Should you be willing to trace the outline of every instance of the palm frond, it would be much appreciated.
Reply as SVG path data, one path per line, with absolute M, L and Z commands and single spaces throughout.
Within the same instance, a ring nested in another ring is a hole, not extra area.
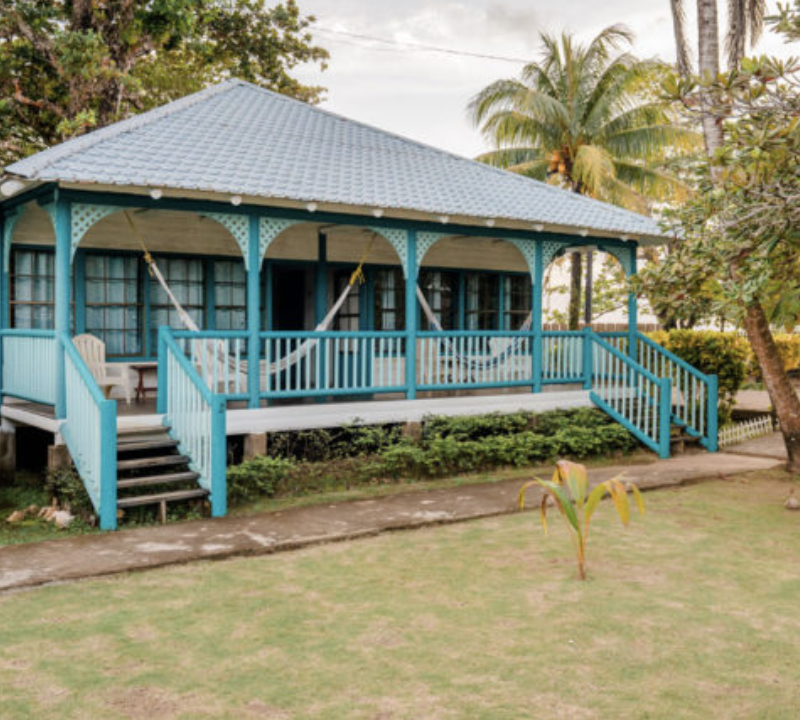
M 647 167 L 636 163 L 617 160 L 615 162 L 616 178 L 642 195 L 657 201 L 682 201 L 691 194 L 691 188 L 671 173 L 657 168 Z
M 622 159 L 659 160 L 681 153 L 695 151 L 702 147 L 702 135 L 693 129 L 676 125 L 659 124 L 638 126 L 604 137 L 599 141 L 606 150 L 616 158 Z
M 590 145 L 583 145 L 578 149 L 575 159 L 573 169 L 573 180 L 584 188 L 587 194 L 596 196 L 604 182 L 610 177 L 614 177 L 615 173 L 614 161 L 608 152 L 601 147 Z

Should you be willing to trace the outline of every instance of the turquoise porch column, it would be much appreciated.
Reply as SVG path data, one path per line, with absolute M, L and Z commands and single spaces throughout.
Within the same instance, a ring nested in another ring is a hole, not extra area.
M 417 275 L 417 254 L 416 250 L 417 238 L 416 231 L 410 229 L 407 233 L 406 262 L 405 304 L 406 339 L 405 367 L 406 399 L 416 399 L 416 368 L 417 314 L 416 309 L 417 301 L 416 297 Z
M 628 355 L 634 362 L 638 362 L 638 307 L 636 294 L 629 291 L 628 298 Z M 629 277 L 635 275 L 637 271 L 637 250 L 635 246 L 629 249 L 630 254 Z
M 318 252 L 318 258 L 315 270 L 315 324 L 317 325 L 323 321 L 327 313 L 328 297 L 328 277 L 327 254 L 327 240 L 326 235 L 322 232 L 318 232 L 317 238 Z
M 54 294 L 55 328 L 57 339 L 63 333 L 70 334 L 70 295 L 71 203 L 58 198 L 55 203 L 55 290 Z M 65 349 L 58 340 L 56 355 L 56 388 L 55 417 L 60 420 L 66 417 L 65 351 Z
M 533 392 L 538 393 L 542 391 L 542 350 L 543 346 L 542 331 L 543 324 L 542 320 L 543 308 L 543 279 L 544 275 L 542 242 L 538 238 L 535 242 L 535 257 L 534 278 L 532 286 L 532 317 L 531 330 L 533 334 L 532 353 L 532 386 Z
M 249 220 L 249 234 L 247 250 L 247 318 L 248 340 L 248 407 L 252 409 L 260 407 L 260 337 L 260 285 L 259 281 L 261 264 L 260 249 L 260 236 L 259 217 L 250 215 Z M 271 303 L 271 298 L 267 297 L 267 303 Z

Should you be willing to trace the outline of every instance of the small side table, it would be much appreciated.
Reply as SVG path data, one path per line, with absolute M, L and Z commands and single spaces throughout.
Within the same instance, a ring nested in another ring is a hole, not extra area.
M 148 363 L 137 363 L 129 364 L 129 367 L 137 372 L 138 378 L 136 389 L 136 401 L 139 402 L 141 398 L 146 400 L 147 396 L 147 392 L 153 392 L 157 390 L 157 386 L 145 386 L 145 373 L 157 367 L 157 363 L 150 362 Z

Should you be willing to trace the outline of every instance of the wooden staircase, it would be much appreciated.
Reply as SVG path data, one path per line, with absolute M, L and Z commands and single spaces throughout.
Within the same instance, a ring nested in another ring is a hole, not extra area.
M 117 473 L 118 509 L 126 509 L 145 505 L 158 504 L 161 523 L 166 522 L 166 503 L 203 499 L 208 495 L 208 491 L 198 486 L 199 474 L 188 468 L 189 458 L 178 451 L 178 442 L 169 436 L 167 427 L 143 426 L 120 428 L 118 432 L 117 457 Z

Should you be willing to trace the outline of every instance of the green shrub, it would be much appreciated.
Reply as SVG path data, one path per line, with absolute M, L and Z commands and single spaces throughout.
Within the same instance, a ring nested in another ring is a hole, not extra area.
M 718 376 L 719 392 L 719 422 L 722 426 L 729 421 L 735 401 L 735 397 L 746 379 L 750 346 L 746 339 L 734 333 L 726 333 L 714 331 L 673 330 L 650 333 L 649 337 L 703 373 Z
M 279 485 L 295 465 L 294 461 L 284 458 L 261 456 L 228 468 L 227 473 L 227 480 L 228 500 L 233 505 L 260 497 L 271 497 L 275 495 Z
M 800 335 L 789 333 L 781 333 L 773 335 L 777 350 L 782 362 L 785 371 L 789 372 L 793 371 L 800 370 Z M 762 376 L 761 371 L 752 349 L 750 349 L 748 360 L 748 373 L 754 377 L 757 381 L 762 381 Z

